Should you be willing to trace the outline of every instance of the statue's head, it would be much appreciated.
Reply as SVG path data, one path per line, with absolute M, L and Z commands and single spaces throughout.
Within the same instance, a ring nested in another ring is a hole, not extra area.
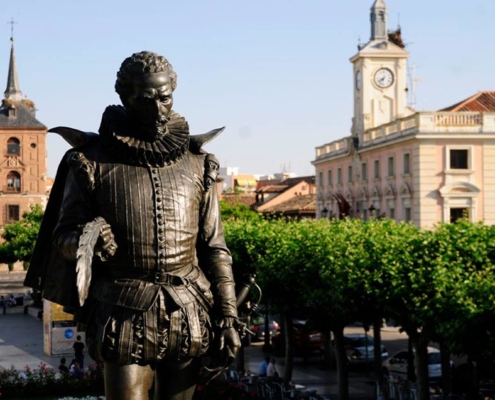
M 140 130 L 147 140 L 155 140 L 164 136 L 167 132 L 167 124 L 173 103 L 173 98 L 172 94 L 177 84 L 177 77 L 171 65 L 166 58 L 155 53 L 145 51 L 136 53 L 124 60 L 117 74 L 115 89 L 119 96 L 130 117 L 140 126 Z

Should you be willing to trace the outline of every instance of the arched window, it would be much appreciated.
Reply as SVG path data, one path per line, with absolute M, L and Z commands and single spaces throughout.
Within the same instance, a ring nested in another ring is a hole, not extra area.
M 20 142 L 17 138 L 13 137 L 12 137 L 8 139 L 7 144 L 7 154 L 10 155 L 20 155 Z
M 11 171 L 7 176 L 7 191 L 10 192 L 20 192 L 21 190 L 21 178 L 19 173 L 15 171 Z

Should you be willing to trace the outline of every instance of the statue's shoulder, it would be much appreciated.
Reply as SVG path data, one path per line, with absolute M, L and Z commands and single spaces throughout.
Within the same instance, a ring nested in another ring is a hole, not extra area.
M 63 159 L 63 163 L 73 170 L 78 180 L 89 190 L 94 189 L 95 158 L 94 155 L 100 143 L 100 135 L 92 132 L 84 132 L 73 128 L 65 127 L 58 127 L 48 130 L 52 132 L 59 134 L 73 147 L 67 151 Z
M 190 135 L 190 143 L 189 147 L 190 151 L 194 154 L 207 154 L 202 147 L 207 143 L 211 141 L 219 135 L 225 130 L 225 127 L 214 129 L 206 133 L 197 135 Z
M 99 134 L 92 132 L 85 132 L 73 128 L 60 126 L 53 128 L 49 129 L 48 132 L 52 132 L 58 134 L 71 145 L 72 148 L 77 149 L 90 147 L 99 141 Z
M 207 152 L 202 148 L 204 144 L 208 143 L 224 131 L 225 127 L 215 129 L 204 134 L 198 135 L 191 135 L 189 148 L 192 153 L 202 157 L 204 157 L 204 183 L 205 191 L 208 192 L 216 180 L 219 173 L 220 164 L 217 158 L 212 154 Z

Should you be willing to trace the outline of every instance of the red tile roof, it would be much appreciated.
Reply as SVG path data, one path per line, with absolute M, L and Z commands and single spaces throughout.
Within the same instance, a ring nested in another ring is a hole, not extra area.
M 310 194 L 304 195 L 296 196 L 281 203 L 273 206 L 263 211 L 264 214 L 274 213 L 293 214 L 310 214 L 314 215 L 316 210 L 316 194 Z
M 464 100 L 449 107 L 439 110 L 440 111 L 463 112 L 461 111 L 484 112 L 495 112 L 495 91 L 481 91 L 470 97 Z
M 255 192 L 260 193 L 282 193 L 290 187 L 287 185 L 268 185 L 260 188 Z
M 253 193 L 246 194 L 242 193 L 243 194 L 231 193 L 227 193 L 222 195 L 222 200 L 223 200 L 230 206 L 243 205 L 250 206 L 256 203 L 256 195 Z

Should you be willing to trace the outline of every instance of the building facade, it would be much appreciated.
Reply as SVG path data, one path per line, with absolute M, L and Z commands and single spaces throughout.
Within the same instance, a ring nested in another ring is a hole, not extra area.
M 36 110 L 33 102 L 27 98 L 23 98 L 20 90 L 15 59 L 13 38 L 12 43 L 7 81 L 7 85 L 0 109 L 0 226 L 20 220 L 24 212 L 30 211 L 31 205 L 38 204 L 44 208 L 47 201 L 47 189 L 46 140 L 47 130 L 45 126 L 37 120 L 35 114 Z
M 354 113 L 350 136 L 316 147 L 316 158 L 312 162 L 315 168 L 318 216 L 339 215 L 337 195 L 342 195 L 351 207 L 351 216 L 367 219 L 371 216 L 385 216 L 396 220 L 413 221 L 417 226 L 428 227 L 438 222 L 451 222 L 464 215 L 473 221 L 484 221 L 490 224 L 495 223 L 495 92 L 481 92 L 455 105 L 436 112 L 417 112 L 407 105 L 407 59 L 409 55 L 402 42 L 400 30 L 389 32 L 387 26 L 387 8 L 384 0 L 376 0 L 371 9 L 371 37 L 368 43 L 359 47 L 358 53 L 350 59 L 354 74 Z

